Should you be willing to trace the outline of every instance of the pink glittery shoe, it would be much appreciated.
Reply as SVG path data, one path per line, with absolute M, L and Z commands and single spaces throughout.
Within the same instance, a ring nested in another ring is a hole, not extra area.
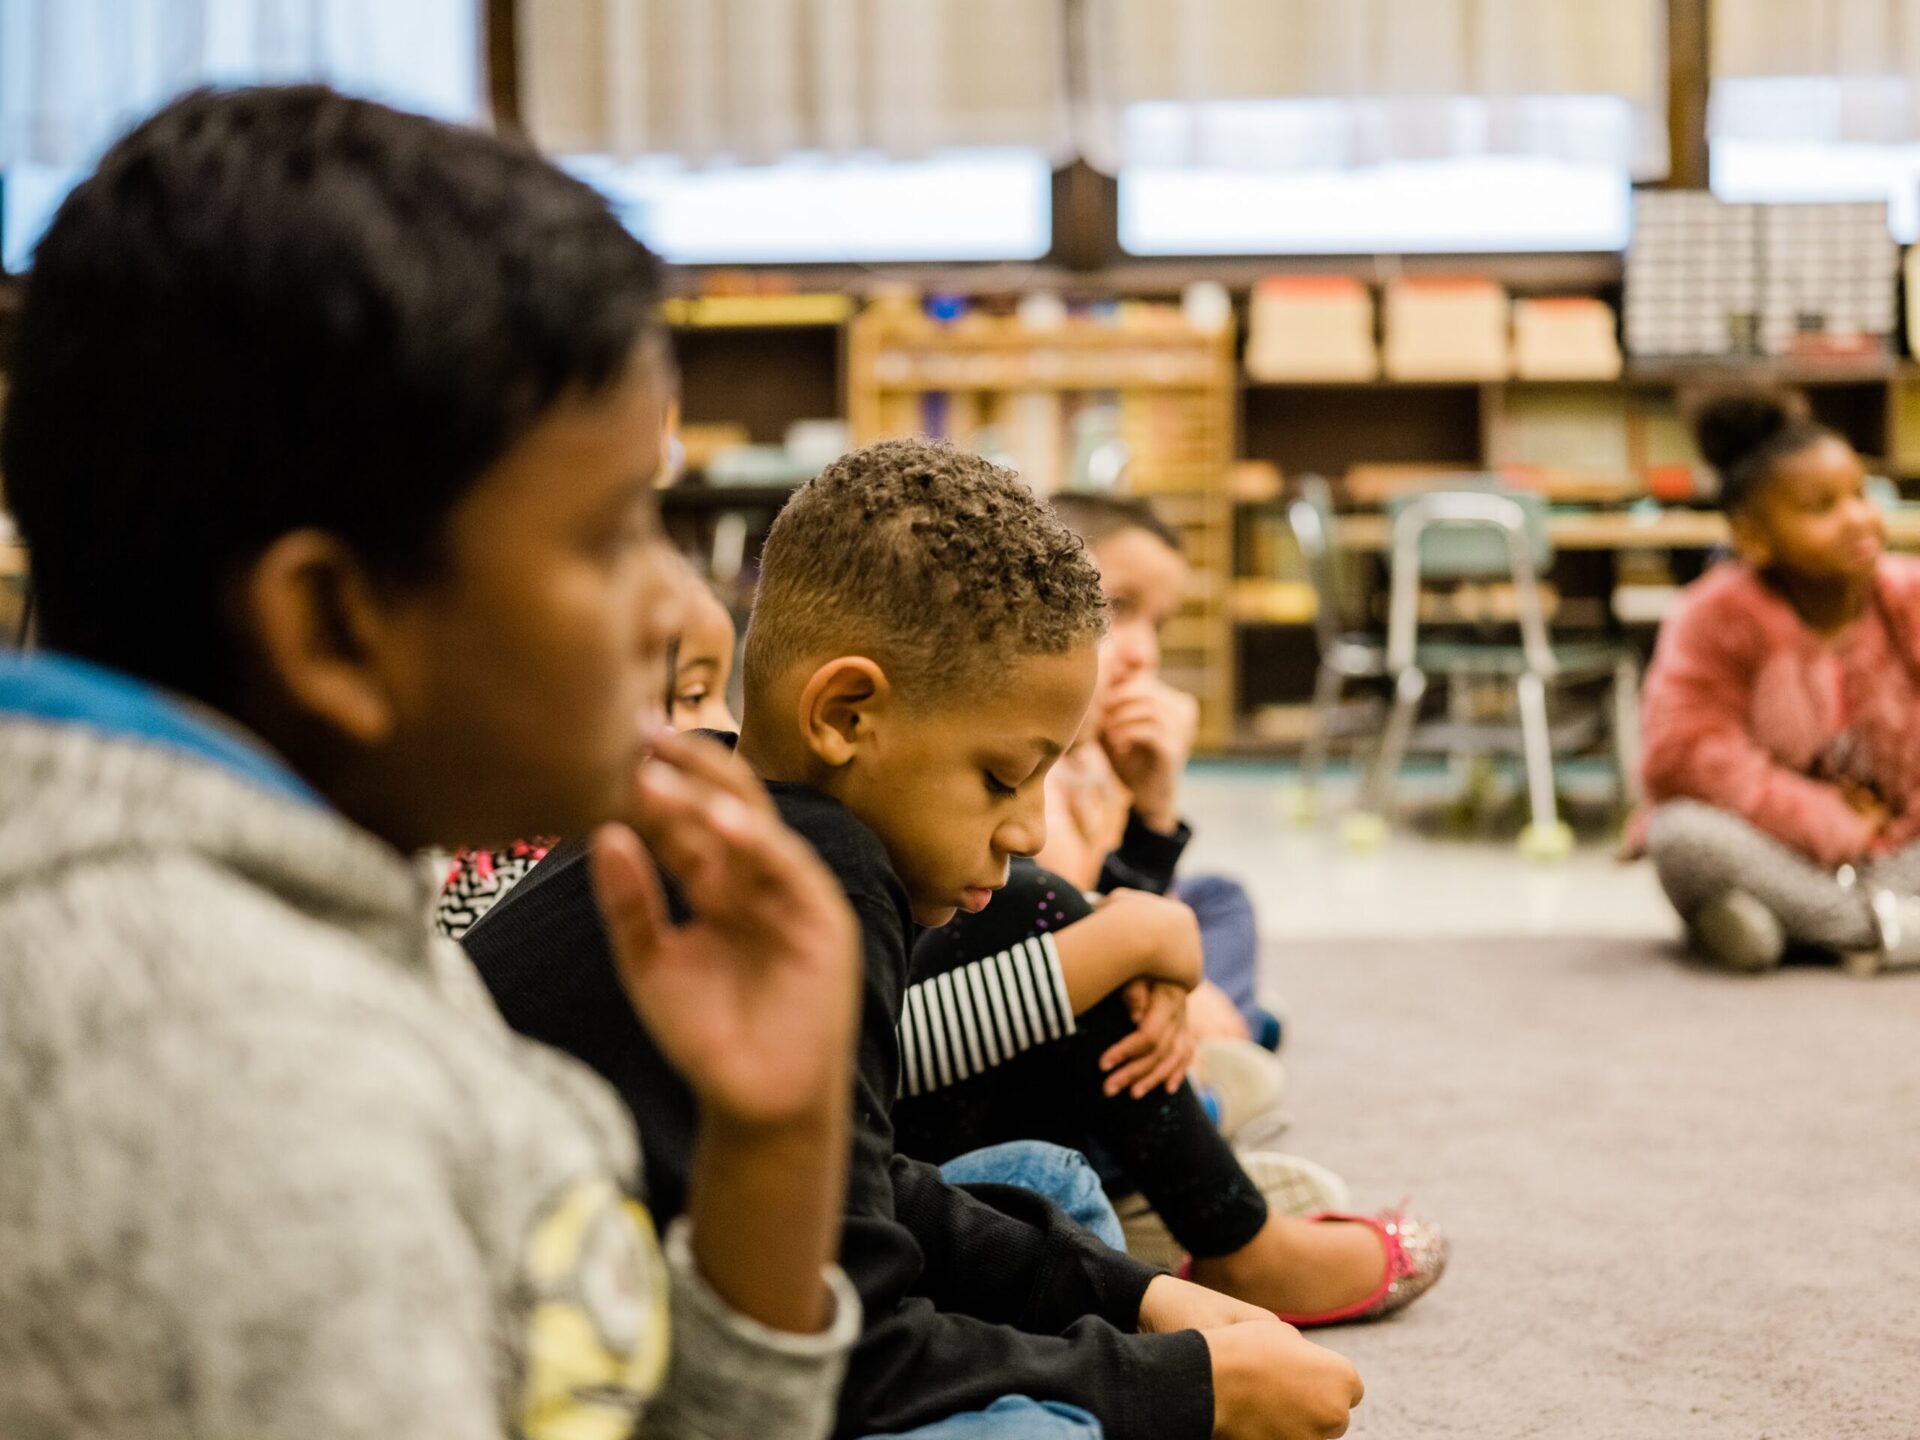
M 1429 1222 L 1405 1217 L 1403 1209 L 1393 1209 L 1374 1216 L 1331 1211 L 1310 1218 L 1312 1222 L 1349 1222 L 1370 1226 L 1382 1242 L 1386 1263 L 1384 1275 L 1377 1289 L 1362 1300 L 1334 1310 L 1308 1315 L 1279 1313 L 1278 1318 L 1299 1328 L 1376 1320 L 1407 1306 L 1437 1283 L 1450 1258 L 1450 1244 L 1444 1234 Z

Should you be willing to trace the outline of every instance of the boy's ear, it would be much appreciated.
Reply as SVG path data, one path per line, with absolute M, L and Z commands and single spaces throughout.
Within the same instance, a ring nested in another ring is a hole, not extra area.
M 834 769 L 848 764 L 873 732 L 874 722 L 890 700 L 890 684 L 882 668 L 874 660 L 859 656 L 846 656 L 827 661 L 816 669 L 803 688 L 799 704 L 799 719 L 805 744 L 816 759 Z
M 256 559 L 237 585 L 243 631 L 250 636 L 265 676 L 296 709 L 345 740 L 360 745 L 378 744 L 391 734 L 397 718 L 390 688 L 376 660 L 379 637 L 387 628 L 372 579 L 344 542 L 325 532 L 308 528 L 281 536 Z
M 1772 561 L 1772 547 L 1764 529 L 1748 511 L 1743 510 L 1730 517 L 1731 540 L 1736 553 L 1743 562 L 1753 569 L 1765 569 Z

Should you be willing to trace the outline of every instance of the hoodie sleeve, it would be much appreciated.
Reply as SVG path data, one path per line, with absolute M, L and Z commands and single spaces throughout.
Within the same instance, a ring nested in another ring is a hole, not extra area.
M 1755 679 L 1767 654 L 1765 631 L 1727 589 L 1693 593 L 1664 625 L 1647 678 L 1643 706 L 1643 782 L 1650 802 L 1691 799 L 1723 808 L 1823 865 L 1836 865 L 1865 856 L 1874 840 L 1869 825 L 1853 811 L 1837 788 L 1788 768 L 1758 742 L 1749 725 Z

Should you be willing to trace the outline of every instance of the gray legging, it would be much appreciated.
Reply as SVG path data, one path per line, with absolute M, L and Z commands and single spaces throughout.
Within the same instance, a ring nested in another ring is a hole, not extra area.
M 1908 895 L 1920 893 L 1920 844 L 1858 866 L 1860 884 L 1849 890 L 1835 874 L 1729 812 L 1698 802 L 1682 800 L 1668 803 L 1653 813 L 1648 832 L 1648 850 L 1662 887 L 1681 917 L 1690 924 L 1703 905 L 1735 888 L 1753 895 L 1780 920 L 1784 933 L 1792 941 L 1841 951 L 1870 948 L 1879 942 L 1870 908 L 1869 890 L 1886 889 Z

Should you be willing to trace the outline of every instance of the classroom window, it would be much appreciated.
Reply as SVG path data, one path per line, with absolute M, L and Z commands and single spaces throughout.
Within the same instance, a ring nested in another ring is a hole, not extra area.
M 1735 133 L 1715 135 L 1709 147 L 1710 187 L 1720 199 L 1733 202 L 1887 201 L 1892 235 L 1903 245 L 1920 241 L 1920 143 L 1869 143 L 1835 138 L 1878 111 L 1904 116 L 1906 84 L 1903 80 L 1834 79 L 1808 76 L 1715 80 L 1712 99 L 1716 126 Z
M 1145 160 L 1122 168 L 1119 179 L 1119 238 L 1124 249 L 1140 255 L 1442 253 L 1623 250 L 1631 232 L 1630 175 L 1620 158 L 1630 116 L 1624 103 L 1598 96 L 1501 110 L 1471 99 L 1434 102 L 1420 111 L 1421 133 L 1410 135 L 1411 112 L 1344 101 L 1305 101 L 1133 106 L 1127 116 L 1128 152 Z M 1545 140 L 1535 153 L 1486 153 L 1499 128 L 1517 121 Z M 1355 163 L 1370 152 L 1392 155 L 1376 164 Z M 1205 164 L 1180 163 L 1187 154 L 1203 157 Z
M 800 154 L 767 166 L 721 166 L 691 170 L 668 158 L 622 163 L 592 157 L 569 161 L 570 168 L 606 192 L 633 231 L 670 262 L 688 264 L 1004 260 L 1040 258 L 1051 246 L 1051 171 L 1038 151 L 981 149 L 949 151 L 918 162 Z
M 198 52 L 186 60 L 169 49 L 179 38 L 134 24 L 115 46 L 100 45 L 81 35 L 42 100 L 60 116 L 92 112 L 106 93 L 117 114 L 99 135 L 101 149 L 128 125 L 159 107 L 173 91 L 197 84 L 285 83 L 320 77 L 342 90 L 448 120 L 473 121 L 484 113 L 480 8 L 469 0 L 411 0 L 405 4 L 371 5 L 359 0 L 320 0 L 301 9 L 276 12 L 270 24 L 251 0 L 205 0 Z M 63 197 L 91 168 L 93 156 L 74 164 L 17 164 L 0 168 L 0 263 L 10 270 L 26 269 L 33 247 Z

